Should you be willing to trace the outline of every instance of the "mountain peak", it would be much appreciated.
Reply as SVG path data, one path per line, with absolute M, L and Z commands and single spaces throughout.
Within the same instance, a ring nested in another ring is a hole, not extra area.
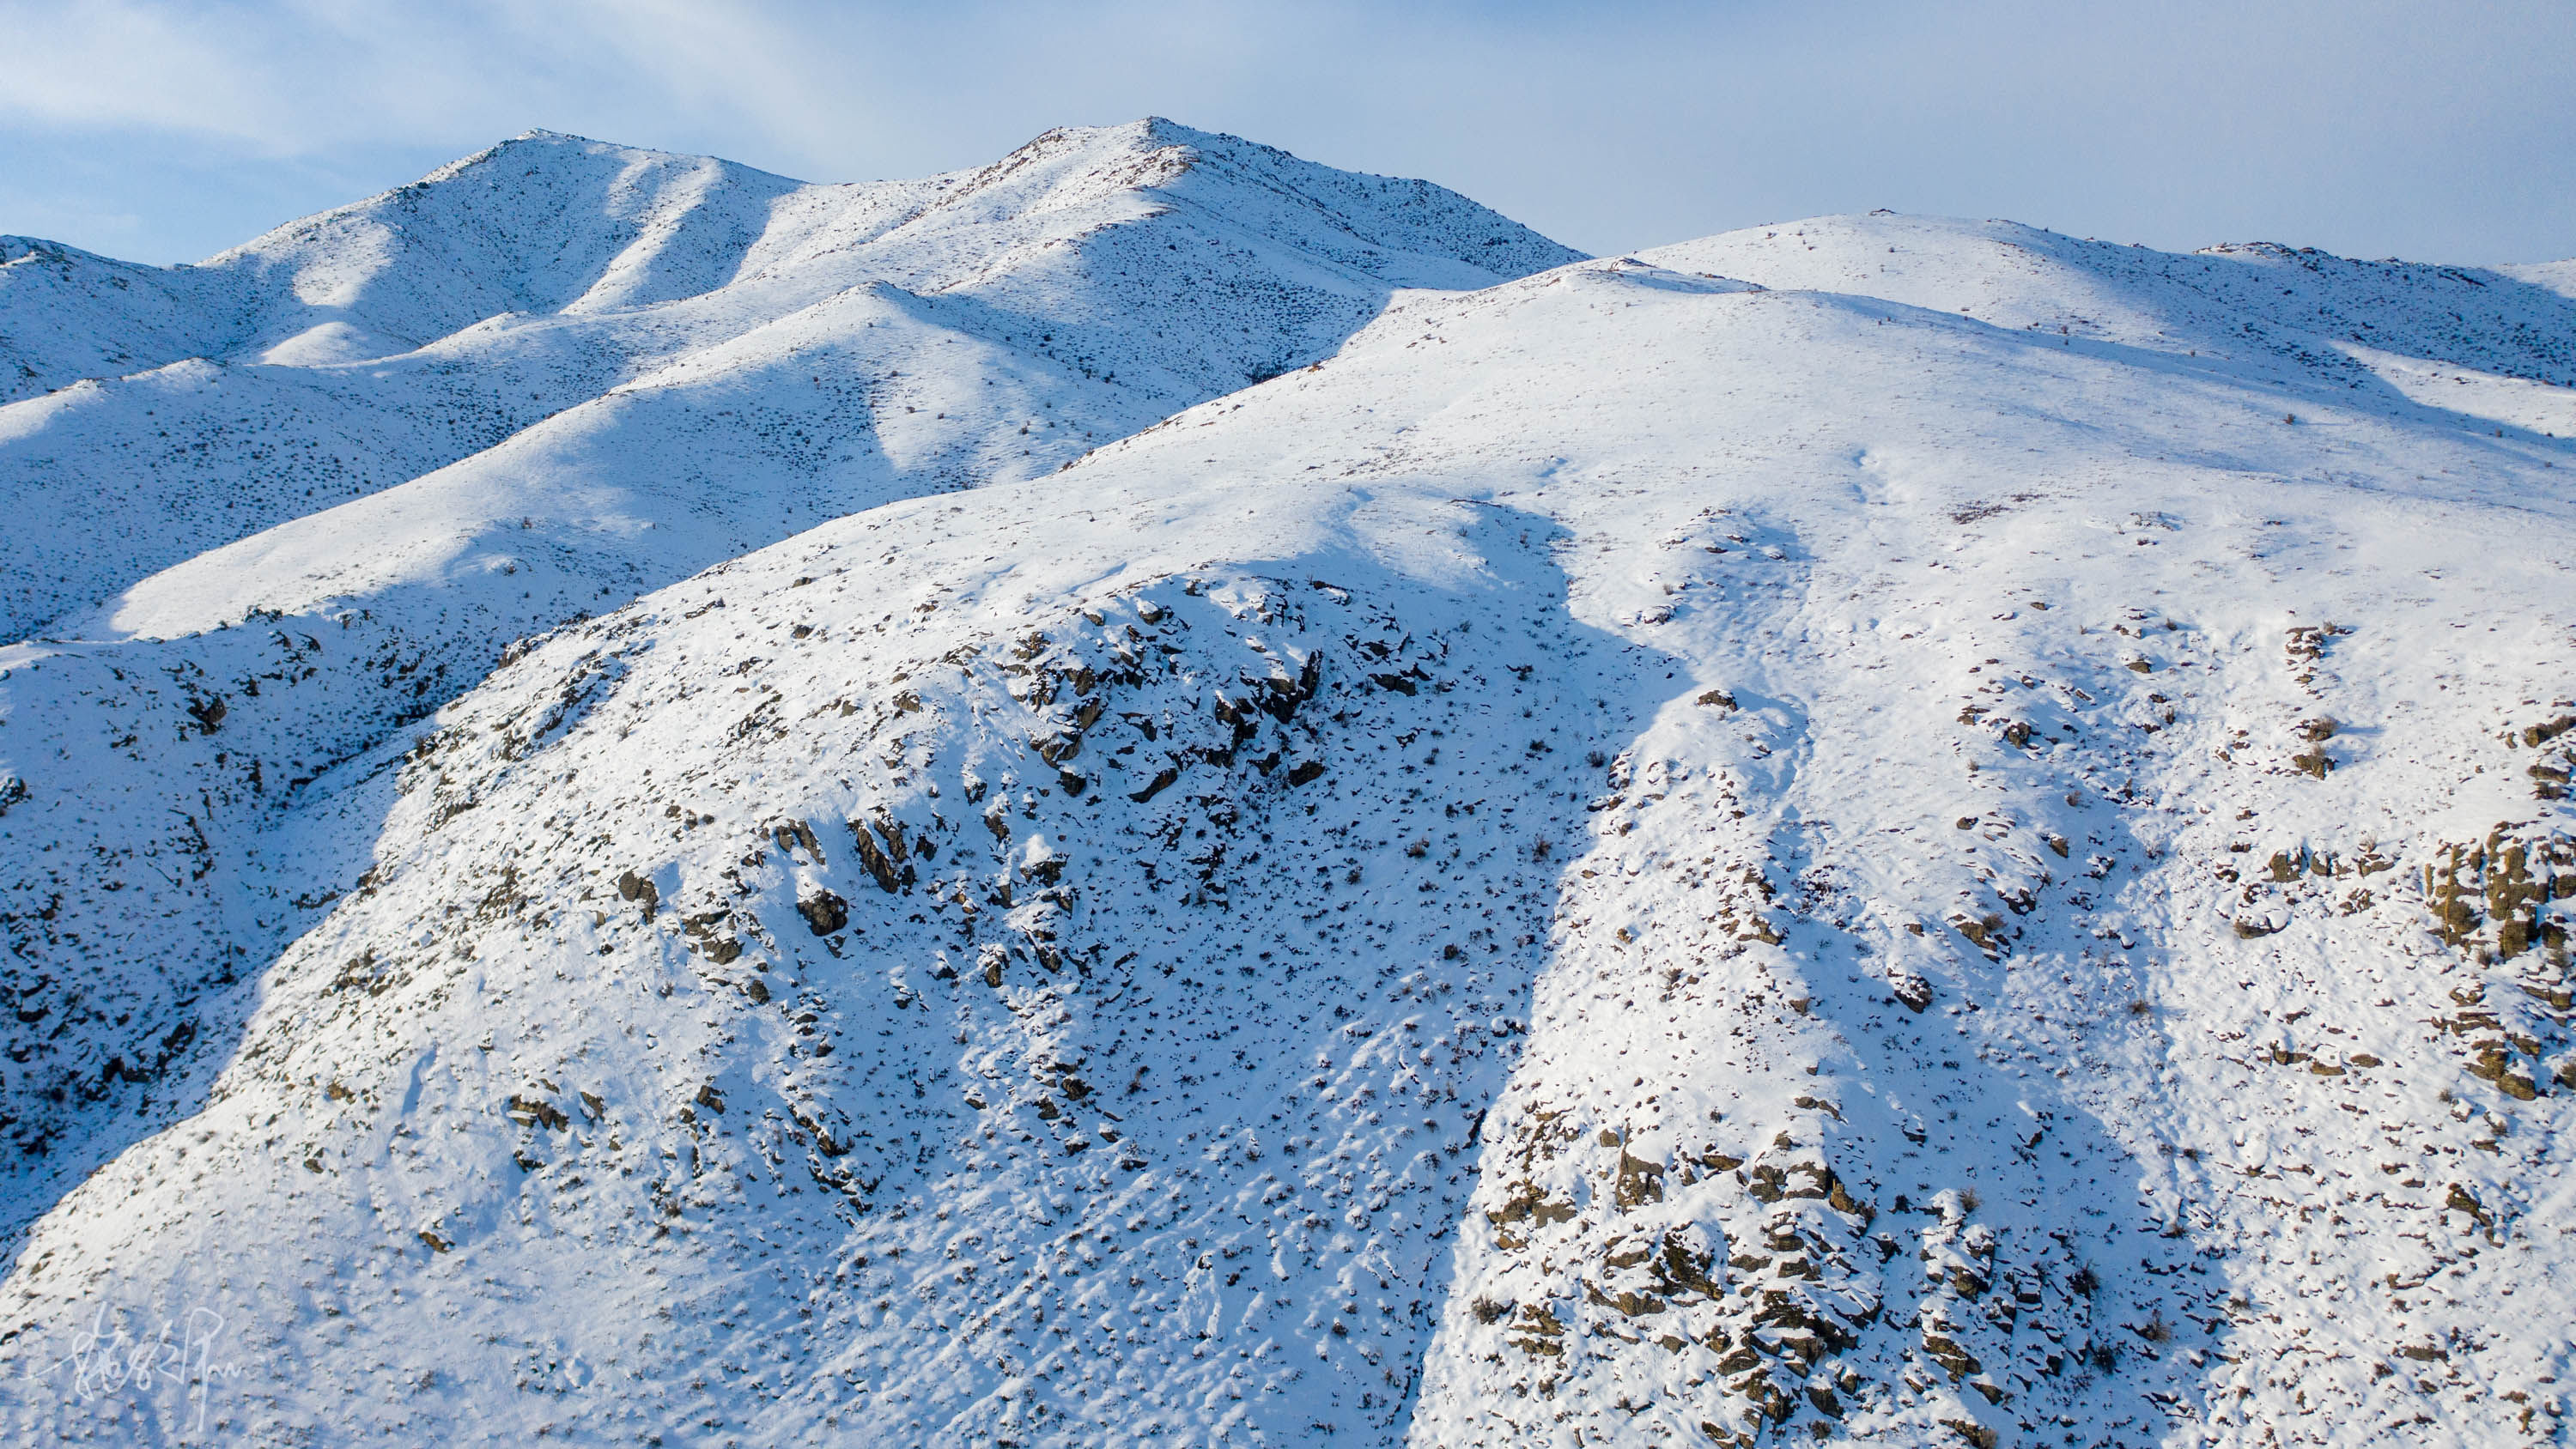
M 1357 174 L 1157 118 L 1045 132 L 986 167 L 912 180 L 808 186 L 711 159 L 533 135 L 173 276 L 0 242 L 0 359 L 90 379 L 0 411 L 1 599 L 62 635 L 0 647 L 0 1054 L 0 1439 L 175 1442 L 196 1421 L 264 1442 L 689 1442 L 1599 1444 L 2128 1440 L 2519 1443 L 2564 1414 L 2576 1244 L 2564 1235 L 2576 901 L 2576 643 L 2563 625 L 2576 537 L 2576 314 L 2542 269 L 2426 268 L 2266 246 L 2177 254 L 1959 218 L 1821 216 L 1590 262 L 1431 182 Z M 103 1345 L 147 1343 L 183 1304 L 227 1325 L 190 1376 L 92 1374 Z

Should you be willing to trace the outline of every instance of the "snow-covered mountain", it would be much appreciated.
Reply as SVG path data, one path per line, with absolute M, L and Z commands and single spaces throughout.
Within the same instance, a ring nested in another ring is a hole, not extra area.
M 120 862 L 78 909 L 129 954 L 188 930 L 230 952 L 197 1001 L 150 1008 L 191 1023 L 130 1147 L 40 1209 L 0 1297 L 4 1419 L 21 1438 L 629 1442 L 1681 1444 L 1840 1436 L 1881 1443 L 2553 1443 L 2570 1413 L 2569 991 L 2576 316 L 2554 273 L 2374 265 L 2262 246 L 2175 257 L 2006 226 L 1878 216 L 1800 222 L 1494 282 L 1423 274 L 1342 344 L 1119 439 L 1009 458 L 1027 337 L 966 327 L 906 281 L 837 304 L 835 345 L 655 411 L 626 384 L 486 456 L 182 566 L 97 617 L 170 639 L 19 648 L 3 757 L 16 772 L 139 718 L 161 731 L 92 750 L 11 848 L 33 862 L 113 830 L 128 780 L 265 767 L 307 738 L 362 742 L 433 656 L 450 666 L 401 733 L 317 759 L 245 836 Z M 748 514 L 661 513 L 678 439 L 753 472 L 767 407 L 889 382 L 868 332 L 954 354 L 965 493 L 891 485 L 868 505 L 516 646 L 478 683 L 438 632 L 499 629 L 520 568 L 531 614 L 681 569 L 692 546 L 617 542 L 616 508 L 725 543 Z M 147 1384 L 100 1377 L 102 1346 L 162 1328 L 202 1350 Z M 1130 257 L 1129 331 L 1150 335 L 1179 245 Z M 237 914 L 145 928 L 124 897 Z M 494 542 L 520 507 L 545 550 Z
M 213 1007 L 364 870 L 364 851 L 280 865 L 265 832 L 308 793 L 340 789 L 332 772 L 479 679 L 508 645 L 837 516 L 902 497 L 1038 476 L 1187 405 L 1328 352 L 1402 288 L 1482 286 L 1575 256 L 1445 189 L 1321 168 L 1262 146 L 1152 121 L 1045 135 L 988 169 L 915 182 L 805 187 L 726 165 L 536 133 L 358 206 L 290 226 L 199 268 L 160 274 L 154 313 L 194 317 L 176 341 L 138 325 L 119 354 L 149 364 L 192 346 L 208 354 L 120 380 L 80 383 L 0 410 L 0 452 L 16 459 L 8 541 L 27 622 L 74 601 L 109 599 L 46 627 L 64 637 L 0 650 L 19 803 L 0 830 L 0 910 L 25 974 L 0 1117 L 40 1185 L 83 1172 L 188 1093 L 171 1086 L 198 1063 L 221 1063 L 242 1011 Z M 0 269 L 5 335 L 41 337 L 68 312 L 53 261 Z M 333 472 L 339 446 L 376 472 Z M 4 1224 L 51 1200 L 41 1185 Z
M 911 181 L 810 187 L 726 163 L 531 133 L 357 205 L 290 225 L 197 267 L 148 270 L 14 239 L 0 246 L 0 368 L 15 380 L 0 416 L 0 494 L 14 519 L 47 519 L 43 548 L 13 523 L 0 633 L 18 636 L 102 602 L 116 631 L 166 634 L 440 574 L 494 565 L 493 530 L 531 525 L 503 554 L 607 553 L 591 563 L 661 583 L 862 503 L 1059 467 L 1091 437 L 1112 436 L 1330 351 L 1396 288 L 1476 286 L 1568 261 L 1575 255 L 1442 188 L 1315 167 L 1269 149 L 1152 119 L 1122 127 L 1051 132 L 984 170 Z M 118 601 L 139 579 L 271 526 L 323 516 L 211 566 Z M 346 516 L 327 511 L 479 455 L 471 465 Z M 632 538 L 690 513 L 689 543 Z M 345 556 L 358 536 L 399 561 L 368 568 Z M 598 597 L 552 571 L 550 606 Z M 567 485 L 607 470 L 618 482 Z

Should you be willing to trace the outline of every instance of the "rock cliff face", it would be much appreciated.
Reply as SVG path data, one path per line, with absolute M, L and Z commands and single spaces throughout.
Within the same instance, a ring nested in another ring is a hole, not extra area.
M 1733 1444 L 1836 1436 L 1882 1443 L 2549 1443 L 2568 1413 L 2569 918 L 2575 899 L 2567 301 L 2538 281 L 2245 247 L 2175 258 L 1988 224 L 1829 218 L 1497 281 L 1427 274 L 1342 343 L 1101 446 L 837 517 L 532 637 L 396 707 L 402 664 L 339 674 L 343 632 L 281 618 L 163 643 L 20 647 L 10 721 L 9 750 L 142 710 L 172 755 L 270 761 L 325 700 L 366 720 L 245 839 L 206 833 L 207 876 L 309 893 L 293 914 L 242 889 L 225 969 L 167 1059 L 119 1047 L 160 1114 L 77 1187 L 38 1177 L 0 1311 L 16 1435 L 625 1442 Z M 72 1393 L 99 1336 L 204 1311 L 212 1372 Z M 418 630 L 511 589 L 423 566 L 344 627 Z M 1223 209 L 1193 189 L 1287 161 L 1209 138 L 1136 227 Z M 103 762 L 72 797 L 103 839 L 124 767 Z M 736 385 L 764 399 L 834 385 L 840 361 Z M 1304 191 L 1317 208 L 1420 194 L 1353 179 Z M 155 663 L 217 652 L 258 694 Z M 1047 163 L 1053 138 L 976 180 L 967 200 Z M 968 398 L 1012 384 L 995 350 L 954 379 Z M 1163 286 L 1179 246 L 1128 260 L 1138 287 Z M 7 818 L 48 798 L 32 751 Z M 1348 267 L 1382 236 L 1307 247 Z

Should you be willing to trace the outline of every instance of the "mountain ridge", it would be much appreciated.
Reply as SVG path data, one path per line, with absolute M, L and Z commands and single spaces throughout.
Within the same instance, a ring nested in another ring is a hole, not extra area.
M 86 933 L 154 908 L 254 912 L 204 1010 L 146 1000 L 114 1073 L 147 1076 L 163 1032 L 204 1019 L 151 1090 L 188 1100 L 79 1183 L 45 1182 L 0 1299 L 0 1421 L 31 1443 L 96 1431 L 177 1443 L 190 1381 L 92 1405 L 47 1383 L 86 1327 L 209 1307 L 245 1357 L 298 1368 L 211 1388 L 226 1431 L 709 1443 L 868 1434 L 924 1443 L 1773 1443 L 2504 1443 L 2569 1412 L 2565 1220 L 2576 665 L 2561 305 L 2444 274 L 2264 249 L 2173 257 L 1935 219 L 1796 222 L 1449 291 L 1394 290 L 1325 356 L 1038 458 L 1030 409 L 978 401 L 1050 366 L 1066 414 L 1083 366 L 1007 344 L 1025 312 L 895 283 L 826 300 L 863 325 L 843 350 L 715 359 L 685 442 L 750 477 L 765 414 L 823 390 L 938 380 L 966 400 L 882 397 L 869 416 L 989 425 L 974 488 L 878 499 L 485 654 L 521 587 L 598 566 L 484 543 L 341 594 L 318 543 L 259 567 L 314 592 L 252 611 L 235 558 L 206 561 L 205 629 L 0 653 L 11 769 L 82 750 L 94 773 L 9 802 L 0 837 L 79 846 L 168 778 L 291 796 L 149 858 L 219 885 L 159 896 L 138 849 L 109 891 L 49 908 Z M 644 497 L 640 411 L 595 429 L 521 497 Z M 510 519 L 493 501 L 321 515 L 310 535 L 451 547 L 456 518 Z M 1249 245 L 1214 227 L 1105 257 L 1158 298 L 1183 251 Z M 408 703 L 381 736 L 331 722 L 355 689 Z M 944 371 L 876 352 L 896 319 L 922 352 L 989 346 Z
M 511 646 L 835 516 L 904 497 L 1046 474 L 1096 445 L 1288 360 L 1308 359 L 1372 316 L 1394 289 L 1367 265 L 1423 280 L 1402 243 L 1553 258 L 1570 254 L 1450 193 L 1408 190 L 1361 234 L 1278 198 L 1335 173 L 1246 145 L 1187 209 L 1155 206 L 1136 184 L 1180 174 L 1176 135 L 1143 125 L 1048 133 L 961 206 L 941 206 L 965 176 L 798 190 L 717 292 L 601 313 L 483 321 L 390 363 L 177 363 L 105 389 L 92 384 L 0 409 L 0 461 L 21 467 L 14 517 L 71 519 L 41 546 L 13 531 L 18 555 L 146 575 L 103 611 L 68 617 L 64 635 L 2 649 L 12 787 L 28 794 L 0 826 L 0 912 L 42 1007 L 0 1092 L 23 1183 L 81 1171 L 135 1128 L 118 1103 L 172 1101 L 171 1085 L 223 1052 L 192 1007 L 235 990 L 242 953 L 264 957 L 351 884 L 347 859 L 320 860 L 282 884 L 258 852 L 299 794 L 468 688 Z M 151 444 L 187 460 L 183 496 L 135 489 L 127 444 L 163 433 L 173 399 L 198 399 L 210 437 Z M 340 428 L 348 452 L 435 465 L 409 481 L 359 475 L 347 501 L 310 495 L 333 478 L 315 435 Z M 294 518 L 229 542 L 189 532 L 188 514 L 229 516 L 273 486 L 267 505 Z M 519 168 L 523 144 L 468 157 L 439 186 Z M 95 492 L 122 492 L 121 532 L 81 534 Z M 614 148 L 569 157 L 588 185 L 633 161 Z M 600 244 L 561 294 L 587 296 L 619 250 Z M 1375 247 L 1378 260 L 1301 251 L 1315 239 L 1328 248 Z M 155 574 L 134 564 L 151 550 L 185 559 Z M 1251 187 L 1262 165 L 1285 171 L 1281 187 Z M 1453 282 L 1494 275 L 1452 258 Z M 276 406 L 281 394 L 311 400 L 292 417 Z M 221 464 L 226 445 L 258 466 Z
M 1469 235 L 1481 260 L 1527 271 L 1574 255 L 1448 192 L 1413 190 L 1397 201 L 1284 154 L 1160 121 L 1047 133 L 993 167 L 912 181 L 810 186 L 721 162 L 548 135 L 505 142 L 361 202 L 284 225 L 181 276 L 164 302 L 198 308 L 198 332 L 135 358 L 151 368 L 0 409 L 0 494 L 40 515 L 74 516 L 77 501 L 101 496 L 180 527 L 64 537 L 0 591 L 0 626 L 29 632 L 207 548 L 454 464 L 603 393 L 873 278 L 918 292 L 975 294 L 1016 320 L 1030 350 L 1143 387 L 1164 410 L 1303 359 L 1366 316 L 1368 295 L 1406 284 L 1473 285 L 1497 276 L 1465 258 Z M 1154 220 L 1143 198 L 1161 181 L 1212 188 L 1205 214 L 1241 231 L 1196 269 L 1203 298 L 1140 295 L 1130 279 L 1085 273 L 1081 257 Z M 1161 344 L 1128 328 L 1146 310 L 1196 307 L 1197 346 Z M 25 333 L 14 298 L 29 287 L 0 285 L 0 339 Z M 1299 186 L 1387 212 L 1375 223 L 1326 209 Z M 31 389 L 42 367 L 0 346 Z M 1446 246 L 1446 262 L 1405 250 Z

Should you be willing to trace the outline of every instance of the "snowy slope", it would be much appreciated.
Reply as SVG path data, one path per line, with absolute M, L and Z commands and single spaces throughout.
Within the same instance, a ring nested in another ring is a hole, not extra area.
M 2496 270 L 2517 280 L 2576 299 L 2576 258 L 2553 262 L 2504 265 Z
M 0 304 L 16 396 L 195 357 L 300 364 L 369 360 L 414 350 L 489 318 L 511 314 L 604 311 L 696 296 L 729 280 L 779 200 L 801 189 L 799 183 L 711 158 L 677 156 L 534 130 L 370 199 L 291 223 L 195 266 L 149 268 L 114 262 L 49 243 L 13 238 Z
M 2196 357 L 2173 287 L 2089 261 L 2031 284 L 1972 236 L 1940 265 L 1997 311 L 1722 280 L 1689 248 L 1399 304 L 1325 362 L 1190 409 L 1059 474 L 844 517 L 537 642 L 417 731 L 322 774 L 262 842 L 277 882 L 367 869 L 265 972 L 203 1109 L 88 1178 L 36 1226 L 6 1286 L 9 1423 L 27 1441 L 355 1437 L 455 1442 L 1700 1443 L 1836 1434 L 1882 1443 L 2546 1443 L 2569 1412 L 2568 905 L 2573 445 L 2490 425 L 2291 351 Z M 2386 276 L 2280 259 L 2406 366 L 2556 385 L 2551 312 L 2487 323 L 2390 303 Z M 210 1365 L 82 1398 L 85 1334 L 151 1332 L 200 1310 Z M 2026 326 L 2081 286 L 2127 330 L 2099 337 Z M 2277 316 L 2215 288 L 2201 326 L 2274 327 Z
M 0 363 L 20 381 L 0 415 L 0 483 L 18 515 L 69 519 L 40 551 L 12 530 L 13 571 L 0 623 L 20 634 L 207 547 L 431 470 L 601 390 L 680 339 L 631 315 L 638 307 L 720 286 L 793 182 L 721 163 L 531 133 L 365 202 L 292 224 L 196 267 L 142 269 L 48 248 L 0 271 Z M 593 318 L 589 327 L 546 326 L 567 313 Z
M 0 364 L 23 380 L 0 415 L 0 492 L 15 517 L 51 519 L 43 548 L 19 524 L 0 538 L 14 565 L 0 600 L 0 633 L 91 631 L 71 614 L 210 549 L 431 473 L 631 384 L 659 392 L 784 367 L 820 347 L 851 344 L 869 305 L 909 293 L 950 303 L 923 324 L 1028 354 L 1023 365 L 1066 376 L 1121 432 L 1330 350 L 1399 287 L 1486 285 L 1575 255 L 1452 193 L 1423 183 L 1340 173 L 1246 142 L 1151 121 L 1048 133 L 988 169 L 914 181 L 808 186 L 726 163 L 533 132 L 365 202 L 292 224 L 193 269 L 138 269 L 40 245 L 0 271 Z M 927 486 L 846 445 L 878 424 L 864 399 L 846 399 L 822 437 L 776 437 L 806 468 L 879 501 Z M 500 523 L 491 480 L 530 466 L 516 454 L 482 461 L 467 498 L 436 505 L 438 537 Z M 179 632 L 217 622 L 169 605 L 167 589 L 118 617 L 127 630 Z M 526 444 L 541 452 L 593 446 L 600 419 L 583 415 Z M 386 510 L 420 519 L 421 504 L 388 500 L 365 520 L 320 525 L 325 540 L 378 531 Z M 301 567 L 276 579 L 226 558 L 219 571 L 279 591 L 311 583 Z M 752 545 L 717 529 L 682 574 Z M 953 437 L 1000 426 L 981 407 L 971 427 L 934 430 Z M 700 504 L 723 499 L 696 480 L 678 480 Z M 948 487 L 987 475 L 930 469 Z M 373 583 L 331 575 L 326 584 L 347 593 Z
M 535 134 L 359 206 L 293 226 L 207 265 L 244 295 L 225 356 L 67 388 L 0 413 L 0 448 L 20 448 L 12 557 L 43 561 L 8 576 L 32 592 L 105 579 L 121 598 L 0 655 L 0 791 L 23 791 L 0 820 L 0 919 L 22 975 L 0 1118 L 18 1148 L 0 1224 L 21 1225 L 81 1173 L 193 1097 L 188 1072 L 226 1060 L 249 998 L 241 963 L 271 960 L 363 867 L 344 856 L 281 866 L 265 835 L 315 782 L 477 681 L 512 644 L 837 516 L 899 498 L 1037 476 L 1182 407 L 1331 350 L 1402 288 L 1484 285 L 1573 255 L 1445 189 L 1325 169 L 1250 143 L 1155 121 L 1048 133 L 989 169 L 914 182 L 801 187 L 720 164 Z M 272 360 L 334 326 L 425 345 L 379 361 Z M 190 558 L 249 527 L 204 528 L 207 518 L 257 523 L 293 520 Z M 105 512 L 88 506 L 112 476 L 137 488 Z
M 160 366 L 204 351 L 213 344 L 212 329 L 191 289 L 172 287 L 166 269 L 121 262 L 40 238 L 0 236 L 0 402 L 13 402 L 79 381 Z
M 2001 326 L 2182 354 L 2250 379 L 2418 394 L 2408 380 L 2432 369 L 2474 392 L 2416 399 L 2479 417 L 2496 394 L 2547 399 L 2529 418 L 2496 415 L 2488 420 L 2563 437 L 2575 435 L 2576 298 L 2543 267 L 2493 270 L 2353 259 L 2270 244 L 2221 245 L 2184 256 L 2072 237 L 2008 222 L 1971 222 L 1876 213 L 1862 217 L 1827 217 L 1731 233 L 1651 251 L 1643 259 L 1686 270 L 1707 270 L 1775 287 L 1856 293 L 1969 316 Z

